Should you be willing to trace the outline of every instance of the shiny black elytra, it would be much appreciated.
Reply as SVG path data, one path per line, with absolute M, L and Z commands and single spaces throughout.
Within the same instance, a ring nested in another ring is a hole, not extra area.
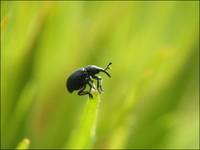
M 95 75 L 101 72 L 105 73 L 108 77 L 111 77 L 109 73 L 105 70 L 111 69 L 108 67 L 113 63 L 109 63 L 105 69 L 99 67 L 94 65 L 89 65 L 85 67 L 81 68 L 78 69 L 71 74 L 67 80 L 66 85 L 67 88 L 70 93 L 72 93 L 74 91 L 79 90 L 78 93 L 79 96 L 83 95 L 87 95 L 88 94 L 91 99 L 93 97 L 91 93 L 91 89 L 94 88 L 95 90 L 95 87 L 93 85 L 93 79 L 97 80 L 97 89 L 100 94 L 103 90 L 102 85 L 102 77 Z M 83 91 L 86 89 L 86 85 L 89 85 L 90 88 L 89 91 Z

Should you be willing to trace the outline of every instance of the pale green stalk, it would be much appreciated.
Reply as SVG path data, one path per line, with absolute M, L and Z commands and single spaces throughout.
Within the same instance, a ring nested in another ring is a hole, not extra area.
M 88 99 L 85 106 L 83 114 L 82 114 L 80 119 L 70 138 L 64 148 L 77 149 L 82 149 L 91 148 L 95 140 L 96 130 L 96 124 L 98 116 L 98 110 L 100 102 L 100 97 L 98 93 L 97 92 L 93 92 L 93 98 L 88 98 Z

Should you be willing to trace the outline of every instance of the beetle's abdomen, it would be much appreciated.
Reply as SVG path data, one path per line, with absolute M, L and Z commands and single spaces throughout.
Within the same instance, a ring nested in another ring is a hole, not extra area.
M 69 92 L 72 93 L 74 91 L 74 87 L 73 86 L 72 87 L 73 83 L 70 78 L 70 76 L 67 80 L 66 86 Z
M 69 92 L 71 93 L 75 90 L 79 90 L 80 89 L 84 86 L 85 82 L 84 84 L 85 69 L 83 68 L 81 68 L 79 69 L 73 73 L 71 74 L 67 80 L 67 81 L 66 85 Z

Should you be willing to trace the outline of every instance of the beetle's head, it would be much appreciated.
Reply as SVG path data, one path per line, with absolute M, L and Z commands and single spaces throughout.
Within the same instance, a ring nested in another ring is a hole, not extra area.
M 103 69 L 99 67 L 94 65 L 89 65 L 85 67 L 86 71 L 87 71 L 88 75 L 93 76 L 99 73 L 99 72 Z
M 103 72 L 110 77 L 111 77 L 109 73 L 106 71 L 111 68 L 109 66 L 113 63 L 109 63 L 105 69 L 99 67 L 94 65 L 90 65 L 86 67 L 85 68 L 87 72 L 90 76 L 93 76 L 99 73 L 99 72 Z

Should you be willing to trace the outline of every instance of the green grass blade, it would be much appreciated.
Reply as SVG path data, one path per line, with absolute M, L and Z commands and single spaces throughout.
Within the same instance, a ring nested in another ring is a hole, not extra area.
M 85 108 L 83 113 L 81 116 L 80 121 L 77 125 L 77 126 L 73 132 L 69 140 L 65 146 L 65 148 L 69 148 L 72 149 L 76 148 L 81 149 L 90 148 L 93 144 L 95 140 L 96 128 L 96 124 L 98 116 L 98 110 L 100 102 L 100 97 L 98 93 L 97 92 L 93 92 L 93 98 L 88 98 L 88 100 L 85 106 Z
M 32 103 L 33 102 L 36 91 L 35 83 L 32 82 L 34 81 L 30 81 L 25 87 L 23 91 L 22 91 L 19 99 L 15 107 L 15 109 L 12 116 L 8 126 L 9 130 L 10 129 L 6 138 L 10 141 L 13 142 L 15 140 L 13 135 L 17 134 L 18 133 L 20 129 L 20 125 L 22 124 L 25 117 L 26 117 L 27 113 L 31 107 Z M 14 125 L 16 126 L 13 126 Z
M 30 144 L 30 140 L 26 138 L 22 140 L 18 145 L 16 149 L 24 149 L 22 150 L 28 149 Z

